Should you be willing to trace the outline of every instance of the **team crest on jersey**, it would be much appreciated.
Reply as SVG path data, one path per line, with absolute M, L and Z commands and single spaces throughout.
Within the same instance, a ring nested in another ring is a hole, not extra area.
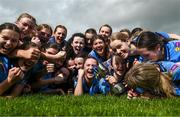
M 180 42 L 176 42 L 175 45 L 175 51 L 180 51 Z

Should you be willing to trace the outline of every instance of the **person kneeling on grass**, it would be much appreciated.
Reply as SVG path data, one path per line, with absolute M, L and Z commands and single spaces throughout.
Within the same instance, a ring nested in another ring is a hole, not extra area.
M 92 57 L 89 57 L 85 60 L 84 65 L 84 69 L 80 69 L 78 70 L 78 74 L 77 78 L 78 77 L 77 81 L 75 81 L 75 88 L 74 95 L 77 96 L 81 95 L 85 93 L 89 93 L 91 95 L 97 94 L 99 93 L 106 94 L 110 91 L 110 87 L 107 81 L 103 78 L 96 78 L 97 75 L 94 74 L 94 67 L 98 66 L 98 63 L 96 59 Z
M 180 87 L 179 83 L 180 77 L 180 66 L 177 65 L 179 64 L 175 64 L 173 65 L 171 70 L 165 73 L 166 72 L 160 72 L 158 67 L 154 64 L 145 63 L 141 63 L 141 64 L 134 65 L 128 72 L 125 76 L 125 80 L 128 86 L 129 87 L 135 90 L 133 91 L 135 92 L 128 92 L 128 98 L 131 99 L 135 97 L 145 98 L 147 99 L 157 97 L 174 97 L 175 95 L 178 96 L 180 95 Z M 136 95 L 135 93 L 136 91 Z

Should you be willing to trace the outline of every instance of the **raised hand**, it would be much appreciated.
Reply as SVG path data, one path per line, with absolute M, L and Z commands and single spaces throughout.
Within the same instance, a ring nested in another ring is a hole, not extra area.
M 66 59 L 66 52 L 65 51 L 61 51 L 59 52 L 55 55 L 57 59 L 61 59 L 62 60 Z
M 83 78 L 84 74 L 84 70 L 83 69 L 79 69 L 78 72 L 78 78 Z
M 106 79 L 111 85 L 113 85 L 117 83 L 118 82 L 114 76 L 107 76 Z
M 135 99 L 139 96 L 137 92 L 136 92 L 132 89 L 130 89 L 127 94 L 127 98 L 130 99 Z
M 9 83 L 14 83 L 23 78 L 24 76 L 24 74 L 20 68 L 14 67 L 10 69 L 8 75 L 8 79 L 7 79 Z
M 28 59 L 38 59 L 40 57 L 41 51 L 39 49 L 35 48 L 31 48 L 27 50 L 24 50 L 23 53 L 23 58 Z

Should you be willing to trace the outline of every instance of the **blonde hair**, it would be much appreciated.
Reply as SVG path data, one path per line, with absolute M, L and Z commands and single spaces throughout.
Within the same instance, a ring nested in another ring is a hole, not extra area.
M 125 76 L 125 80 L 129 87 L 133 88 L 140 87 L 145 89 L 146 90 L 151 90 L 149 91 L 155 90 L 164 94 L 165 94 L 166 97 L 173 97 L 174 89 L 170 80 L 170 79 L 171 78 L 164 74 L 159 72 L 159 71 L 155 65 L 146 63 L 141 63 L 143 64 L 138 64 L 133 66 L 128 72 Z
M 32 20 L 35 25 L 36 25 L 36 19 L 31 15 L 27 13 L 23 13 L 18 17 L 16 22 L 18 22 L 23 18 L 28 18 Z
M 112 34 L 110 38 L 110 42 L 114 41 L 115 40 L 121 40 L 123 42 L 127 42 L 128 40 L 128 36 L 125 34 L 121 32 L 116 32 Z

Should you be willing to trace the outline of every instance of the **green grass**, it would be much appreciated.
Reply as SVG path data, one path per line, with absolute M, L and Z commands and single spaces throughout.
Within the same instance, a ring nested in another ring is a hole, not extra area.
M 39 94 L 35 94 L 37 95 L 24 96 L 12 99 L 10 99 L 0 98 L 0 115 L 8 116 L 15 115 L 20 115 L 27 116 L 29 115 L 34 116 L 32 115 L 41 116 L 45 115 L 48 116 L 59 116 L 63 115 L 68 116 L 74 115 L 75 116 L 83 116 L 87 115 L 92 116 L 109 116 L 107 115 L 116 116 L 156 116 L 154 115 L 163 116 L 176 116 L 180 115 L 180 98 L 166 99 L 142 100 L 144 99 L 129 100 L 124 96 L 120 97 L 110 96 L 102 96 L 98 95 L 94 96 L 89 96 L 87 95 L 78 97 L 72 96 L 52 96 Z

